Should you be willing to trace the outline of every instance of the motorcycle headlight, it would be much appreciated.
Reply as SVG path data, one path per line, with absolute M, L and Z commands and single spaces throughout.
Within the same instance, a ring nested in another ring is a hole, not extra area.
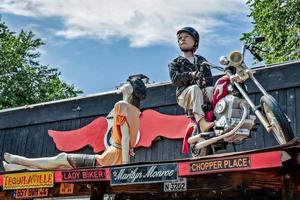
M 228 57 L 230 62 L 230 64 L 232 64 L 234 66 L 239 66 L 243 61 L 243 54 L 241 52 L 237 51 L 234 51 L 230 53 Z

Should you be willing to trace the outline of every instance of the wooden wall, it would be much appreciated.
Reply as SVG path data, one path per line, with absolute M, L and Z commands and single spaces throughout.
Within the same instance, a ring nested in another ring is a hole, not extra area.
M 29 157 L 38 157 L 53 156 L 59 153 L 52 140 L 47 134 L 48 129 L 57 130 L 70 130 L 79 128 L 87 124 L 99 116 L 103 116 L 107 115 L 117 101 L 122 97 L 111 92 L 82 98 L 76 98 L 64 101 L 54 102 L 23 108 L 4 111 L 0 112 L 0 155 L 2 160 L 3 153 L 7 152 Z M 286 113 L 292 121 L 292 126 L 297 136 L 300 136 L 300 60 L 299 62 L 285 63 L 265 68 L 258 68 L 255 75 L 261 83 L 278 101 Z M 175 115 L 179 114 L 183 114 L 183 110 L 177 105 L 175 97 L 175 88 L 169 82 L 152 85 L 148 90 L 148 95 L 146 100 L 142 102 L 141 109 L 154 109 L 162 113 Z M 172 140 L 161 138 L 153 142 L 152 148 L 139 148 L 135 150 L 136 154 L 132 161 L 136 162 L 166 160 L 188 157 L 190 155 L 182 155 L 181 150 L 182 140 Z M 258 125 L 258 131 L 251 134 L 252 138 L 236 148 L 239 150 L 246 150 L 256 148 L 262 148 L 277 145 L 272 135 L 266 133 L 262 127 Z M 260 95 L 258 91 L 250 81 L 247 85 L 251 98 L 259 105 Z M 86 147 L 76 153 L 85 153 L 92 154 L 92 150 L 88 147 Z M 231 146 L 227 146 L 229 151 L 233 150 Z M 2 163 L 0 163 L 0 170 L 2 170 Z

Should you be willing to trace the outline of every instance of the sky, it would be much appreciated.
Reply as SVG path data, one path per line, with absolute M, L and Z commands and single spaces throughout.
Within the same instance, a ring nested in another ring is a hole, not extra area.
M 151 82 L 157 82 L 170 81 L 167 64 L 181 53 L 177 46 L 176 31 L 185 26 L 191 26 L 197 29 L 200 35 L 200 44 L 197 53 L 203 56 L 210 62 L 218 64 L 220 56 L 226 56 L 231 51 L 241 49 L 242 45 L 240 38 L 242 34 L 252 30 L 251 20 L 248 16 L 250 11 L 243 0 L 187 0 L 183 1 L 175 0 L 64 0 L 0 0 L 0 12 L 1 18 L 12 31 L 17 32 L 21 30 L 31 31 L 45 42 L 44 46 L 39 49 L 41 55 L 39 59 L 41 64 L 57 68 L 62 73 L 61 79 L 69 84 L 74 84 L 75 88 L 83 90 L 83 96 L 113 90 L 127 79 L 128 75 L 141 73 L 148 76 Z

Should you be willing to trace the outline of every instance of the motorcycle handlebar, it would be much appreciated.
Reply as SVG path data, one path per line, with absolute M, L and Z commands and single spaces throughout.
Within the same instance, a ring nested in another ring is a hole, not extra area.
M 246 49 L 248 49 L 253 56 L 259 61 L 263 61 L 262 57 L 255 51 L 258 50 L 262 50 L 260 49 L 259 49 L 253 45 L 251 44 L 252 45 L 248 45 Z
M 216 69 L 220 71 L 224 72 L 224 68 L 213 64 L 206 61 L 202 62 L 203 65 L 207 65 L 208 67 Z
M 254 38 L 254 42 L 256 43 L 260 43 L 264 41 L 265 41 L 265 37 L 263 36 L 258 36 Z
M 253 56 L 260 62 L 264 60 L 262 58 L 257 52 L 254 51 L 250 51 Z

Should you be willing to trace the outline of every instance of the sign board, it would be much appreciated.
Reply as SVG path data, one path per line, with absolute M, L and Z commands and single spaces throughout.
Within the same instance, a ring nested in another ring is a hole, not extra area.
M 221 170 L 232 169 L 249 168 L 250 166 L 250 158 L 249 156 L 246 156 L 242 157 L 230 158 L 206 160 L 202 161 L 192 162 L 190 164 L 190 172 L 192 173 L 196 172 L 215 171 Z
M 164 192 L 172 192 L 187 191 L 187 179 L 184 177 L 180 177 L 177 181 L 165 182 L 164 183 Z
M 184 176 L 198 174 L 205 174 L 217 172 L 236 171 L 251 170 L 256 169 L 271 168 L 278 167 L 282 166 L 282 160 L 281 162 L 282 152 L 280 151 L 276 151 L 272 152 L 265 152 L 256 154 L 232 156 L 220 158 L 214 158 L 202 160 L 198 160 L 179 163 L 179 176 Z
M 149 183 L 158 182 L 163 182 L 168 181 L 177 180 L 178 176 L 177 163 L 170 163 L 166 164 L 155 164 L 143 165 L 135 166 L 121 167 L 117 167 L 111 168 L 111 185 L 137 184 Z
M 108 180 L 107 174 L 108 174 L 107 170 L 109 169 L 101 168 L 92 168 L 94 169 L 89 169 L 71 170 L 67 170 L 61 171 L 61 182 L 76 182 L 95 181 Z
M 19 189 L 15 190 L 14 194 L 14 198 L 19 199 L 29 198 L 42 197 L 47 197 L 48 195 L 48 188 L 28 188 L 26 189 Z
M 32 188 L 53 187 L 54 181 L 54 173 L 52 172 L 29 172 L 27 173 L 22 173 L 6 174 L 4 175 L 3 186 L 3 190 L 20 189 L 28 188 Z
M 61 183 L 60 185 L 60 189 L 59 194 L 73 194 L 74 190 L 74 183 Z

